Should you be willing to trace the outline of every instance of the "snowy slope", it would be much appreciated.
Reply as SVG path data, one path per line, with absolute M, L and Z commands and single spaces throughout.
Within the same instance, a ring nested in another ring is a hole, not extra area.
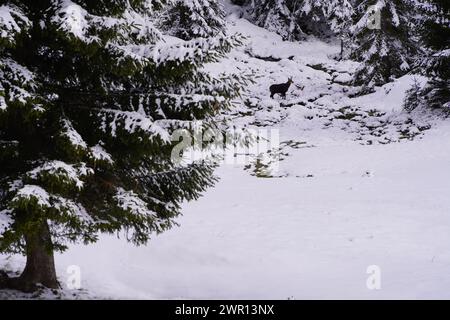
M 310 179 L 260 179 L 242 174 L 240 170 L 227 167 L 220 169 L 222 181 L 199 202 L 186 205 L 180 228 L 161 235 L 146 248 L 134 248 L 129 244 L 108 238 L 91 248 L 78 247 L 57 259 L 60 267 L 71 264 L 80 264 L 85 272 L 85 284 L 100 294 L 123 297 L 162 298 L 237 298 L 273 298 L 278 299 L 297 298 L 449 298 L 450 277 L 447 272 L 450 261 L 450 201 L 448 196 L 450 173 L 444 170 L 450 164 L 450 125 L 432 132 L 422 141 L 395 145 L 351 148 L 325 148 L 315 154 L 306 154 L 298 166 L 307 172 L 320 169 L 321 175 Z M 366 288 L 366 268 L 370 265 L 379 265 L 382 272 L 381 290 L 371 291 Z M 443 145 L 444 133 L 447 142 Z
M 81 267 L 83 291 L 77 297 L 168 299 L 301 299 L 358 298 L 362 299 L 421 298 L 450 298 L 450 275 L 447 270 L 450 263 L 450 172 L 450 124 L 427 115 L 406 115 L 401 108 L 404 94 L 414 79 L 407 75 L 367 96 L 352 97 L 357 90 L 347 84 L 358 65 L 350 61 L 337 62 L 331 58 L 339 51 L 339 47 L 312 39 L 302 43 L 283 42 L 280 37 L 241 19 L 237 7 L 227 6 L 233 13 L 228 18 L 229 30 L 247 35 L 246 45 L 232 52 L 226 60 L 207 67 L 214 73 L 239 71 L 253 74 L 255 83 L 250 85 L 232 113 L 236 125 L 280 130 L 282 160 L 278 171 L 268 173 L 272 178 L 261 178 L 254 163 L 248 167 L 224 165 L 217 171 L 222 180 L 198 201 L 184 204 L 184 216 L 178 220 L 181 226 L 156 237 L 146 246 L 137 248 L 115 237 L 103 236 L 97 244 L 86 247 L 79 244 L 56 258 L 59 275 L 64 286 L 67 266 L 76 265 Z M 280 98 L 270 99 L 268 88 L 271 84 L 284 82 L 293 76 L 296 86 L 291 87 L 286 100 Z M 368 290 L 366 268 L 374 264 L 381 268 L 381 290 Z M 24 263 L 23 258 L 2 256 L 0 260 L 2 267 L 19 271 Z M 69 298 L 72 291 L 66 290 L 64 297 Z

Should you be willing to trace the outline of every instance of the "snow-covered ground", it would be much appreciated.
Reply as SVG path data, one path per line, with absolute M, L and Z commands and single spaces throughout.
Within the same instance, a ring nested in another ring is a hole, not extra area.
M 209 66 L 212 72 L 235 71 L 253 74 L 255 83 L 249 86 L 244 96 L 245 103 L 237 106 L 232 115 L 236 125 L 279 130 L 281 159 L 278 171 L 268 172 L 263 179 L 256 165 L 244 166 L 223 165 L 217 173 L 222 180 L 198 201 L 185 204 L 179 227 L 155 237 L 146 247 L 136 247 L 110 236 L 103 236 L 97 244 L 88 246 L 78 245 L 56 258 L 59 275 L 64 287 L 68 266 L 80 266 L 84 291 L 78 297 L 168 299 L 329 299 L 450 298 L 450 123 L 424 114 L 408 115 L 401 111 L 404 94 L 415 78 L 407 75 L 367 96 L 352 98 L 357 89 L 348 84 L 357 64 L 349 61 L 337 62 L 330 58 L 339 52 L 339 47 L 312 39 L 302 43 L 284 42 L 276 35 L 251 24 L 234 13 L 228 17 L 230 31 L 243 33 L 248 38 L 245 46 L 234 51 L 224 62 Z M 295 82 L 286 100 L 269 98 L 269 84 L 284 82 L 291 76 Z M 369 290 L 366 284 L 368 266 L 377 265 L 381 271 L 381 289 Z M 2 267 L 19 271 L 23 266 L 24 258 L 2 256 L 0 260 Z M 70 297 L 70 290 L 66 290 L 64 298 Z

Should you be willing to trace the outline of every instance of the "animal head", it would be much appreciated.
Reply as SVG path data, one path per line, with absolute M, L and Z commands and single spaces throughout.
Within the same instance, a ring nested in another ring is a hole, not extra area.
M 289 84 L 293 84 L 294 83 L 291 76 L 290 78 L 289 76 L 287 84 L 288 83 Z

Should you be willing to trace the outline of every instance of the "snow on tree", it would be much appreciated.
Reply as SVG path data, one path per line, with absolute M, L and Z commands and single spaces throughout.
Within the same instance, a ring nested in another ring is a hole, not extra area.
M 349 31 L 352 25 L 352 18 L 355 12 L 353 5 L 350 0 L 333 0 L 328 2 L 325 14 L 327 23 L 330 29 L 334 34 L 338 36 L 341 43 L 341 47 L 340 58 L 342 59 L 344 55 L 345 46 L 350 40 L 351 35 Z
M 418 50 L 412 30 L 411 18 L 414 13 L 414 3 L 408 0 L 360 0 L 355 7 L 356 23 L 352 26 L 353 40 L 353 49 L 350 57 L 356 60 L 362 62 L 362 67 L 356 72 L 354 80 L 355 84 L 367 86 L 369 89 L 375 85 L 382 85 L 393 80 L 395 78 L 403 75 L 410 71 L 415 56 Z M 381 25 L 371 20 L 379 14 Z
M 324 28 L 327 24 L 326 16 L 329 5 L 328 1 L 318 0 L 252 0 L 248 5 L 250 14 L 255 23 L 264 28 L 270 31 L 278 33 L 285 40 L 295 40 L 302 39 L 307 34 L 324 35 Z
M 354 12 L 353 3 L 349 0 L 304 0 L 300 1 L 297 1 L 298 5 L 294 13 L 302 29 L 306 33 L 318 36 L 326 37 L 334 35 L 339 37 L 343 46 L 345 41 L 349 38 L 348 30 L 352 24 L 352 19 Z
M 303 0 L 298 2 L 298 8 L 293 12 L 296 16 L 298 21 L 305 33 L 321 36 L 325 36 L 329 35 L 328 20 L 330 12 L 335 3 L 325 0 Z
M 239 93 L 239 78 L 213 78 L 200 68 L 206 63 L 216 61 L 238 42 L 233 38 L 202 38 L 191 41 L 167 44 L 162 41 L 161 33 L 153 24 L 153 14 L 164 6 L 158 1 L 94 1 L 80 0 L 14 1 L 2 1 L 0 12 L 0 253 L 21 253 L 27 256 L 26 267 L 19 278 L 9 278 L 3 273 L 0 278 L 0 286 L 32 291 L 38 283 L 51 288 L 58 287 L 53 256 L 55 250 L 64 251 L 71 242 L 95 243 L 100 232 L 112 233 L 123 232 L 127 240 L 137 244 L 145 244 L 152 234 L 163 232 L 175 224 L 174 218 L 180 215 L 180 202 L 198 198 L 203 191 L 214 183 L 213 164 L 203 161 L 181 164 L 170 160 L 174 143 L 171 139 L 172 131 L 181 128 L 190 130 L 195 120 L 202 120 L 204 128 L 217 127 L 214 118 L 217 111 L 230 106 L 230 100 Z
M 244 4 L 247 8 L 251 19 L 258 25 L 270 31 L 278 33 L 283 39 L 292 41 L 304 38 L 306 34 L 310 34 L 318 36 L 329 36 L 333 34 L 340 34 L 348 25 L 351 20 L 353 12 L 353 6 L 349 0 L 250 0 L 245 2 L 239 2 L 240 5 Z
M 420 2 L 419 6 L 420 10 L 421 24 L 420 33 L 422 41 L 426 49 L 424 55 L 419 60 L 419 71 L 430 79 L 423 89 L 419 89 L 413 86 L 410 91 L 405 103 L 406 110 L 412 110 L 418 107 L 424 107 L 442 109 L 442 108 L 448 112 L 450 111 L 450 2 L 441 0 L 427 0 Z
M 340 34 L 344 28 L 349 27 L 351 24 L 354 13 L 354 8 L 352 2 L 348 0 L 332 0 L 326 2 L 327 4 L 326 9 L 324 13 L 325 15 L 331 30 L 336 34 Z
M 220 3 L 215 0 L 172 0 L 168 8 L 163 16 L 162 27 L 175 36 L 187 40 L 201 37 L 206 38 L 221 35 L 223 35 L 225 31 L 225 14 Z
M 278 34 L 285 40 L 294 40 L 302 38 L 304 34 L 297 20 L 296 12 L 301 4 L 301 0 L 250 0 L 247 4 L 247 9 L 252 20 L 261 27 Z

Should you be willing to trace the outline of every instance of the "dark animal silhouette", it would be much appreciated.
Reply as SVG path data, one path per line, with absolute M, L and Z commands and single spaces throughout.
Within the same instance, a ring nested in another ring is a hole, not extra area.
M 271 86 L 270 87 L 271 98 L 273 98 L 275 94 L 278 94 L 284 98 L 286 98 L 286 94 L 291 84 L 293 83 L 292 78 L 288 78 L 288 80 L 286 83 L 280 84 L 275 84 Z

